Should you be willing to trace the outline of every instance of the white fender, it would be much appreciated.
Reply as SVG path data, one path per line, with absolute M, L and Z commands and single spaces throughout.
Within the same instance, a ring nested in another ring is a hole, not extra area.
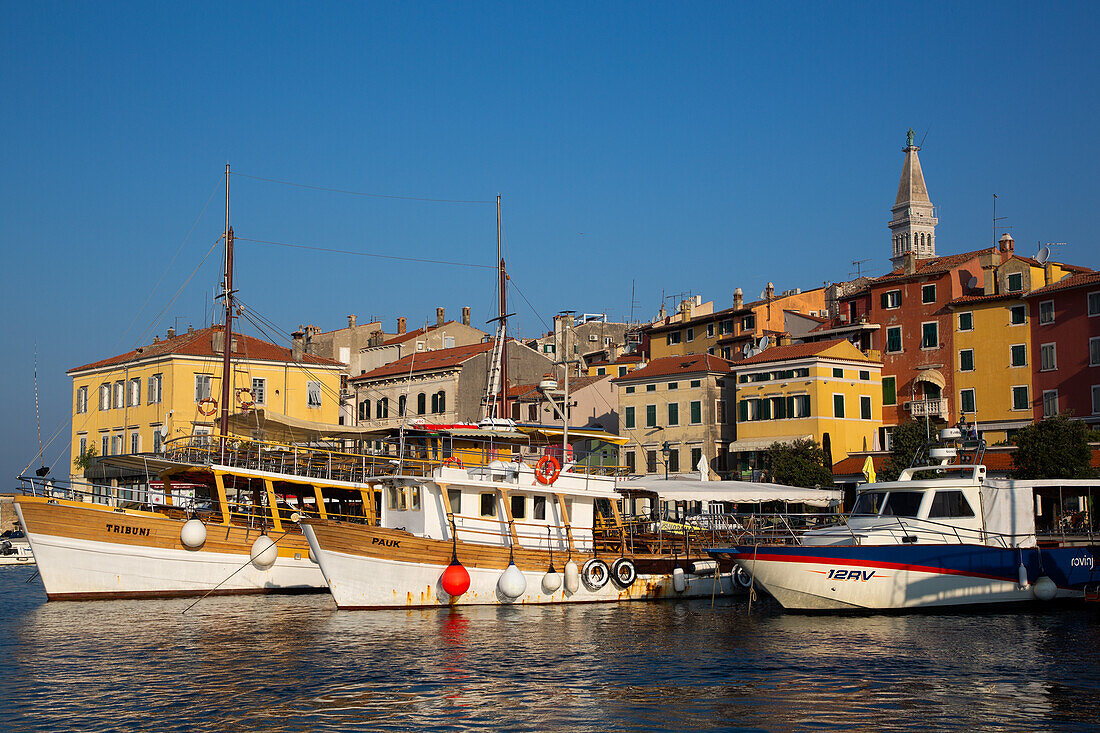
M 551 568 L 551 569 L 546 572 L 542 580 L 542 587 L 545 593 L 551 595 L 561 588 L 562 584 L 562 576 Z
M 1034 595 L 1038 600 L 1047 601 L 1052 600 L 1055 596 L 1057 592 L 1057 587 L 1053 580 L 1047 576 L 1040 576 L 1036 581 L 1032 587 L 1032 591 Z
M 271 538 L 266 535 L 260 535 L 253 543 L 250 550 L 250 557 L 254 565 L 261 569 L 265 569 L 271 567 L 277 559 L 278 555 L 278 549 L 276 544 Z
M 564 585 L 567 592 L 571 594 L 576 593 L 580 586 L 580 580 L 579 569 L 576 563 L 569 559 L 564 568 Z
M 497 587 L 499 592 L 507 598 L 514 599 L 522 596 L 526 589 L 526 580 L 524 576 L 514 563 L 510 563 L 498 580 Z
M 685 574 L 683 568 L 675 568 L 672 573 L 673 588 L 675 592 L 680 593 L 684 592 L 687 588 L 687 583 Z
M 196 549 L 200 547 L 204 544 L 207 537 L 207 531 L 205 526 L 201 520 L 193 518 L 185 522 L 180 532 L 180 539 L 182 544 L 189 549 Z

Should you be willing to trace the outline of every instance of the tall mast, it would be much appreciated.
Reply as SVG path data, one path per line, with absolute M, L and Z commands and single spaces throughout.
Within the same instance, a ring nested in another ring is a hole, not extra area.
M 225 169 L 225 252 L 223 290 L 224 310 L 223 355 L 220 411 L 221 457 L 224 463 L 228 430 L 232 382 L 231 359 L 233 304 L 233 233 L 230 223 L 230 167 L 227 162 Z
M 499 192 L 496 199 L 497 229 L 497 250 L 499 285 L 499 311 L 498 316 L 500 320 L 498 332 L 501 340 L 500 349 L 501 360 L 500 375 L 500 396 L 498 417 L 507 419 L 510 414 L 507 408 L 507 326 L 506 295 L 506 282 L 507 278 L 505 264 L 501 251 L 501 197 Z

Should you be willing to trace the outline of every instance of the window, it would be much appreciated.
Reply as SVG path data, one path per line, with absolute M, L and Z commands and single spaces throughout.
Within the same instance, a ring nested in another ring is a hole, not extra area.
M 1007 292 L 1017 292 L 1023 290 L 1022 277 L 1022 273 L 1010 273 L 1007 278 Z
M 845 418 L 845 403 L 843 394 L 833 394 L 833 405 L 834 417 L 839 418 Z
M 123 452 L 123 438 L 122 434 L 112 435 L 111 444 L 112 455 L 121 455 Z
M 1100 385 L 1094 385 L 1091 387 L 1092 405 L 1092 414 L 1100 414 Z
M 959 351 L 959 367 L 960 371 L 974 371 L 974 354 L 973 349 L 964 349 Z
M 902 351 L 901 327 L 892 327 L 887 328 L 886 337 L 886 353 L 897 353 Z
M 690 327 L 686 329 L 686 341 L 690 342 L 694 340 L 694 328 Z
M 106 383 L 100 385 L 99 394 L 99 410 L 104 411 L 110 409 L 110 385 Z
M 702 420 L 701 413 L 701 401 L 697 400 L 689 402 L 689 418 L 690 424 L 694 425 L 701 424 Z
M 701 380 L 691 380 L 689 386 L 692 388 L 697 388 L 701 386 Z
M 678 402 L 667 403 L 668 421 L 667 425 L 672 426 L 676 426 L 679 424 L 678 419 Z
M 743 331 L 747 331 L 755 329 L 755 314 L 751 314 L 743 317 L 741 323 L 741 327 Z
M 1100 366 L 1100 337 L 1093 337 L 1089 339 L 1089 366 Z
M 163 449 L 163 440 L 162 427 L 158 425 L 154 425 L 152 430 L 153 438 L 153 453 L 161 453 Z
M 133 407 L 141 406 L 141 382 L 140 378 L 133 378 L 129 380 L 128 399 L 128 406 Z
M 543 349 L 544 353 L 551 354 L 555 353 L 556 348 L 554 344 L 544 344 Z
M 533 518 L 537 520 L 546 520 L 546 497 L 538 495 L 533 497 Z
M 629 406 L 624 408 L 624 427 L 627 429 L 632 429 L 636 427 L 635 418 L 635 406 Z
M 625 463 L 628 474 L 636 474 L 636 459 L 634 450 L 625 451 Z
M 625 394 L 634 394 L 635 392 L 635 387 L 633 386 L 626 386 L 625 389 Z
M 438 414 L 441 412 L 440 407 L 440 393 L 436 392 L 431 397 L 431 414 Z
M 88 407 L 88 389 L 87 385 L 82 387 L 78 388 L 76 395 L 75 413 L 80 414 L 87 413 Z
M 419 393 L 417 397 L 417 414 L 422 415 L 426 414 L 426 397 L 425 393 Z
M 788 398 L 789 405 L 787 411 L 789 417 L 796 418 L 801 418 L 810 417 L 810 399 L 809 395 L 804 394 L 802 395 L 795 395 Z
M 650 384 L 646 385 L 646 391 L 649 392 L 655 392 L 656 390 L 656 385 L 654 384 Z
M 726 422 L 725 401 L 723 400 L 716 400 L 716 424 L 723 424 Z
M 163 375 L 159 373 L 148 377 L 147 384 L 147 403 L 153 404 L 162 402 L 163 396 Z
M 870 374 L 868 370 L 859 370 L 859 379 L 863 381 L 870 381 Z
M 890 491 L 881 512 L 882 516 L 916 517 L 924 495 L 922 492 L 910 491 Z
M 714 337 L 715 333 L 715 327 L 714 323 L 709 323 L 707 326 L 707 337 L 710 338 Z
M 1051 343 L 1041 345 L 1040 350 L 1041 363 L 1040 368 L 1041 371 L 1051 371 L 1057 369 L 1056 350 L 1056 344 Z
M 606 369 L 603 367 L 598 367 L 596 371 L 596 376 L 601 376 L 606 375 Z
M 932 349 L 937 348 L 939 344 L 938 337 L 938 322 L 927 322 L 922 324 L 922 334 L 921 349 Z
M 647 450 L 646 455 L 647 473 L 655 473 L 657 469 L 657 459 L 655 450 Z
M 1010 345 L 1010 365 L 1013 367 L 1021 367 L 1027 365 L 1026 348 L 1025 344 Z
M 626 375 L 628 371 L 628 367 L 624 366 L 619 366 L 618 369 L 618 376 L 624 376 Z
M 960 413 L 972 413 L 976 412 L 975 399 L 975 390 L 971 388 L 960 390 Z
M 388 398 L 383 397 L 376 401 L 376 419 L 383 419 L 388 418 Z
M 733 321 L 730 319 L 721 321 L 719 326 L 719 330 L 720 334 L 729 334 L 733 333 Z
M 79 440 L 79 454 L 84 455 L 87 451 L 87 438 L 82 436 Z
M 110 455 L 110 438 L 106 433 L 101 436 L 101 451 L 100 455 L 105 456 Z
M 935 303 L 936 299 L 936 284 L 927 284 L 922 286 L 921 293 L 922 291 L 922 303 L 926 304 Z
M 892 376 L 888 376 L 882 378 L 883 405 L 896 405 L 896 377 Z
M 1022 305 L 1014 305 L 1009 307 L 1010 315 L 1010 325 L 1020 325 L 1026 323 L 1026 306 L 1021 304 Z
M 974 513 L 962 491 L 953 490 L 951 491 L 937 491 L 932 501 L 928 516 L 930 518 L 969 517 L 974 517 Z
M 893 290 L 882 293 L 880 297 L 880 304 L 883 309 L 891 309 L 900 308 L 902 300 L 900 290 Z
M 1012 392 L 1012 410 L 1030 410 L 1030 403 L 1028 391 L 1028 387 L 1026 386 L 1014 386 L 1011 388 Z
M 871 397 L 866 395 L 860 395 L 860 416 L 862 420 L 872 420 L 872 404 Z
M 510 498 L 510 504 L 512 516 L 513 519 L 522 519 L 526 518 L 526 497 L 522 495 L 512 495 Z
M 671 345 L 675 344 L 679 344 L 681 341 L 681 335 L 679 331 L 674 331 L 667 334 L 667 344 Z
M 453 515 L 462 515 L 462 491 L 459 489 L 448 489 L 447 494 L 450 510 Z
M 251 385 L 252 399 L 256 405 L 262 405 L 266 404 L 266 379 L 262 378 L 253 378 L 251 381 Z
M 1053 299 L 1048 301 L 1041 301 L 1039 304 L 1039 324 L 1048 324 L 1053 323 L 1055 319 L 1054 304 Z
M 679 462 L 679 449 L 671 449 L 668 455 L 667 464 L 668 462 L 668 471 L 671 473 L 678 473 L 680 469 Z
M 667 389 L 670 390 L 674 390 L 678 389 L 678 382 L 669 382 L 667 385 Z
M 140 433 L 136 431 L 131 433 L 130 448 L 130 454 L 137 454 L 141 452 L 140 443 Z
M 832 370 L 832 378 L 843 378 L 844 374 L 843 369 L 834 367 Z
M 480 516 L 494 518 L 497 516 L 497 498 L 495 493 L 490 492 L 480 493 Z
M 369 420 L 371 416 L 371 401 L 368 399 L 360 402 L 358 408 L 358 419 L 361 421 Z
M 656 427 L 656 407 L 655 403 L 650 405 L 646 405 L 646 427 Z
M 1096 316 L 1100 315 L 1100 291 L 1087 293 L 1087 310 L 1088 316 Z
M 1058 415 L 1058 390 L 1045 390 L 1042 395 L 1043 405 L 1043 412 L 1045 418 Z
M 691 462 L 689 469 L 693 471 L 697 469 L 701 460 L 702 454 L 701 448 L 692 448 L 690 452 Z
M 973 331 L 973 312 L 964 312 L 959 314 L 958 321 L 958 331 Z
M 311 408 L 318 408 L 322 406 L 321 387 L 321 383 L 318 381 L 307 382 L 307 406 Z
M 212 376 L 204 374 L 195 374 L 195 402 L 211 398 L 212 382 Z
M 125 383 L 122 379 L 114 383 L 114 395 L 113 406 L 117 409 L 122 409 L 125 405 Z

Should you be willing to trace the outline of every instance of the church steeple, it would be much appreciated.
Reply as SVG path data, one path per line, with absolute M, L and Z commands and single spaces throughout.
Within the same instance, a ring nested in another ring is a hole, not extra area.
M 913 252 L 918 260 L 935 257 L 935 227 L 938 222 L 934 208 L 929 197 L 918 155 L 920 148 L 914 144 L 914 134 L 911 128 L 907 135 L 907 145 L 903 150 L 905 157 L 896 199 L 892 209 L 893 217 L 889 224 L 892 235 L 892 263 L 895 268 L 902 266 L 908 253 Z

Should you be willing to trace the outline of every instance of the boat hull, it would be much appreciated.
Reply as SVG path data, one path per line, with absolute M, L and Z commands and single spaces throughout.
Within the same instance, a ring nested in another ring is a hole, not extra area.
M 713 555 L 734 561 L 785 608 L 804 610 L 883 610 L 1030 602 L 1040 602 L 1035 583 L 1044 575 L 1053 583 L 1053 598 L 1080 598 L 1091 577 L 1096 557 L 1100 554 L 1099 546 L 1006 549 L 975 545 L 884 545 L 836 547 L 761 547 L 745 546 L 711 550 Z M 1024 564 L 1029 582 L 1024 586 L 1019 585 L 1019 565 Z
M 183 522 L 153 512 L 119 511 L 97 505 L 53 504 L 37 497 L 21 497 L 14 504 L 33 551 L 49 600 L 78 600 L 149 597 L 183 597 L 210 594 L 292 593 L 323 592 L 327 587 L 318 566 L 310 560 L 306 542 L 300 534 L 268 533 L 280 549 L 274 564 L 264 568 L 250 560 L 251 545 L 262 532 L 249 528 L 207 524 L 207 542 L 199 549 L 187 549 L 179 540 Z
M 451 597 L 441 588 L 440 577 L 451 558 L 451 542 L 425 539 L 392 530 L 330 522 L 310 522 L 302 527 L 326 578 L 336 605 L 342 609 L 369 609 L 501 605 L 586 603 L 728 596 L 736 590 L 730 574 L 697 575 L 684 573 L 684 589 L 678 592 L 670 572 L 645 573 L 641 570 L 665 563 L 636 558 L 637 578 L 624 588 L 609 580 L 600 588 L 591 588 L 582 581 L 574 593 L 563 586 L 551 591 L 543 585 L 550 562 L 548 553 L 526 549 L 511 554 L 526 583 L 526 590 L 516 598 L 505 596 L 498 589 L 498 583 L 511 558 L 507 548 L 458 542 L 457 554 L 472 579 L 468 591 L 457 597 Z M 567 557 L 555 552 L 554 565 L 561 579 Z M 618 557 L 610 556 L 600 558 L 610 566 Z M 574 557 L 579 566 L 592 556 Z

